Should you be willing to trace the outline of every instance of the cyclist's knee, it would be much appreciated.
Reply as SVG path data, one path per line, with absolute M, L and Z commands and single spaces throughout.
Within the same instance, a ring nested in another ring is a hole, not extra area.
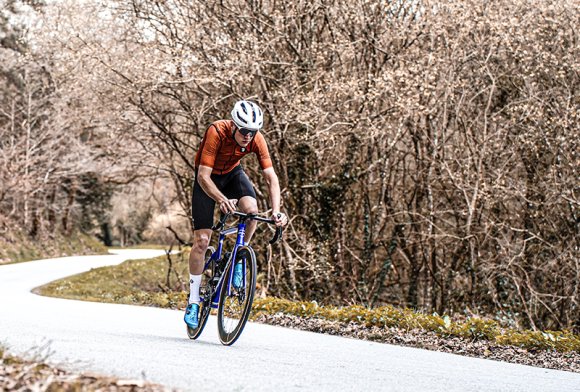
M 192 252 L 199 253 L 204 253 L 208 246 L 209 246 L 211 235 L 203 232 L 199 233 L 197 231 L 194 235 L 193 245 Z
M 250 196 L 245 196 L 240 199 L 240 201 L 239 206 L 241 211 L 245 213 L 252 214 L 256 214 L 259 212 L 256 199 Z

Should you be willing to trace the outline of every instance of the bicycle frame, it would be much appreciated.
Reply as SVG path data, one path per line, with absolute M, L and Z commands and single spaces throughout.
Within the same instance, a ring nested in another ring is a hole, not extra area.
M 205 265 L 204 270 L 208 268 L 209 263 L 213 261 L 217 263 L 222 257 L 224 245 L 223 244 L 226 236 L 233 234 L 237 234 L 236 242 L 228 260 L 227 260 L 222 273 L 217 284 L 215 293 L 213 295 L 211 305 L 212 308 L 217 308 L 218 306 L 221 289 L 221 285 L 223 284 L 225 276 L 226 276 L 225 271 L 227 271 L 232 261 L 235 260 L 239 247 L 244 246 L 244 240 L 245 236 L 246 224 L 244 221 L 240 221 L 237 226 L 225 229 L 219 232 L 218 244 L 216 250 Z M 230 294 L 232 285 L 233 275 L 233 268 L 229 272 L 227 282 L 228 294 Z M 245 274 L 246 267 L 244 258 L 242 267 Z
M 219 230 L 218 245 L 216 249 L 204 266 L 205 271 L 208 267 L 210 262 L 217 262 L 222 258 L 225 236 L 233 234 L 237 234 L 236 242 L 230 255 L 230 259 L 226 261 L 223 271 L 227 271 L 230 265 L 236 257 L 239 247 L 246 247 L 253 249 L 248 245 L 244 245 L 246 226 L 246 220 L 250 219 L 267 223 L 274 224 L 273 220 L 261 217 L 254 214 L 245 214 L 236 211 L 231 214 L 225 214 L 215 226 L 211 230 Z M 221 288 L 226 274 L 222 272 L 217 284 L 216 289 L 211 300 L 211 308 L 217 308 L 219 303 Z M 240 219 L 236 227 L 232 227 L 224 229 L 225 223 L 227 219 L 230 215 L 236 216 Z M 228 297 L 231 293 L 233 274 L 233 267 L 228 273 L 227 288 Z M 275 235 L 268 243 L 273 244 L 282 236 L 282 227 L 277 227 Z M 242 265 L 243 276 L 245 276 L 246 272 L 246 260 L 243 258 Z M 241 284 L 245 285 L 245 280 L 243 279 Z
M 257 264 L 254 251 L 250 246 L 244 244 L 246 229 L 246 221 L 253 220 L 275 225 L 276 220 L 261 217 L 256 214 L 248 214 L 235 211 L 223 215 L 219 222 L 211 228 L 218 236 L 217 250 L 210 246 L 206 252 L 207 261 L 204 266 L 204 274 L 206 279 L 200 292 L 203 305 L 201 309 L 201 320 L 198 328 L 194 329 L 187 327 L 187 333 L 190 339 L 197 339 L 202 332 L 209 317 L 211 308 L 217 308 L 218 330 L 221 342 L 225 345 L 231 345 L 237 340 L 244 328 L 249 316 L 255 292 Z M 241 264 L 242 274 L 241 287 L 234 286 L 234 262 Z M 236 234 L 236 240 L 231 253 L 225 252 L 224 243 L 226 236 Z M 268 244 L 273 244 L 282 237 L 283 228 L 277 225 L 275 234 Z M 229 228 L 225 228 L 226 221 L 231 214 L 239 219 L 237 225 Z M 211 271 L 207 275 L 205 271 Z M 227 256 L 227 260 L 222 259 Z

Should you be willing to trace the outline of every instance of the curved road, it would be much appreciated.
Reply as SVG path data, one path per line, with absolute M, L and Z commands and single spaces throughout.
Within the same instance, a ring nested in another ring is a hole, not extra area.
M 186 336 L 181 312 L 147 307 L 84 302 L 43 297 L 32 294 L 29 290 L 50 281 L 97 267 L 116 264 L 128 259 L 147 258 L 160 255 L 162 251 L 140 250 L 121 250 L 110 256 L 88 256 L 63 258 L 0 266 L 0 343 L 17 355 L 46 357 L 48 362 L 61 366 L 69 370 L 105 374 L 127 379 L 145 380 L 182 390 L 243 391 L 299 390 L 342 391 L 494 391 L 580 391 L 580 374 L 531 367 L 312 333 L 253 323 L 249 323 L 240 339 L 231 347 L 224 347 L 218 342 L 215 319 L 210 319 L 200 340 L 191 341 Z

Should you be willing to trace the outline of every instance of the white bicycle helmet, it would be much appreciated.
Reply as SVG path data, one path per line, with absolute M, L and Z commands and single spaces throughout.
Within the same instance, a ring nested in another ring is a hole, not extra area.
M 262 128 L 263 124 L 263 112 L 257 104 L 250 101 L 242 100 L 235 103 L 234 107 L 231 113 L 232 119 L 238 128 L 244 128 L 252 130 L 258 131 Z

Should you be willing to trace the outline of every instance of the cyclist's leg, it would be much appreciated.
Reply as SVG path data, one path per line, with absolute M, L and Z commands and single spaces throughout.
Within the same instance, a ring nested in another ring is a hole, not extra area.
M 251 196 L 243 196 L 240 200 L 239 198 L 238 206 L 241 211 L 245 213 L 257 214 L 258 212 L 257 202 L 255 198 Z M 245 242 L 249 243 L 256 229 L 257 225 L 257 221 L 253 220 L 249 220 L 246 225 Z
M 223 191 L 227 197 L 238 199 L 238 206 L 241 211 L 245 213 L 258 213 L 256 198 L 256 194 L 252 184 L 249 178 L 243 170 L 241 165 L 239 165 L 231 172 L 230 177 Z M 245 242 L 248 243 L 256 229 L 257 222 L 252 220 L 247 222 L 245 238 Z
M 238 201 L 238 206 L 241 211 L 245 213 L 258 213 L 258 211 L 256 199 L 250 196 L 244 196 Z M 235 266 L 234 273 L 233 286 L 237 289 L 241 287 L 243 282 L 244 276 L 242 264 L 241 262 L 237 262 Z M 257 222 L 253 220 L 248 220 L 246 226 L 245 239 L 244 237 L 245 244 L 249 244 L 250 241 L 256 229 Z M 235 259 L 239 260 L 245 260 L 247 255 L 243 249 L 242 251 L 237 254 L 242 257 Z
M 185 313 L 184 320 L 189 327 L 195 329 L 199 327 L 200 291 L 200 287 L 202 279 L 202 275 L 204 266 L 204 256 L 210 241 L 211 235 L 211 229 L 200 229 L 194 231 L 194 238 L 189 260 L 190 280 L 190 290 L 188 302 Z
M 189 303 L 199 302 L 199 287 L 201 280 L 201 274 L 203 273 L 205 253 L 210 241 L 212 232 L 211 228 L 213 224 L 213 213 L 215 206 L 215 201 L 206 194 L 195 178 L 192 197 L 192 212 L 193 236 L 193 242 L 189 260 L 190 282 L 190 294 Z
M 189 269 L 191 274 L 197 275 L 201 275 L 203 271 L 204 265 L 204 256 L 211 239 L 212 233 L 212 229 L 201 229 L 193 231 L 193 242 L 191 251 L 189 259 Z

